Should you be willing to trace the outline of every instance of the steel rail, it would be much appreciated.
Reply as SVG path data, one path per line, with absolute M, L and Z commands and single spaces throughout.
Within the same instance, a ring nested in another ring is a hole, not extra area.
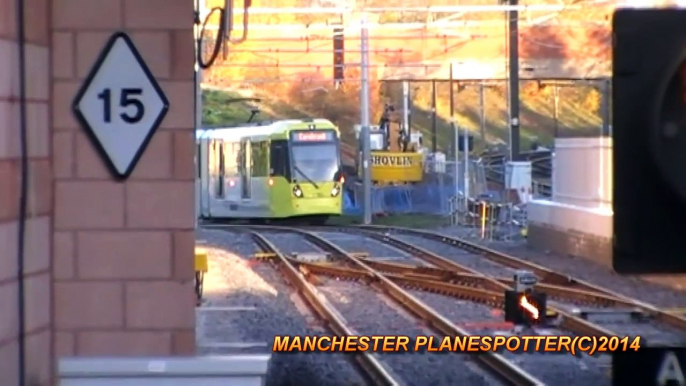
M 381 233 L 368 230 L 369 226 L 362 226 L 358 227 L 328 227 L 325 229 L 337 229 L 344 232 L 362 234 L 381 242 L 395 247 L 410 253 L 414 256 L 444 269 L 461 273 L 470 273 L 484 278 L 483 284 L 485 289 L 502 292 L 512 289 L 510 285 L 502 283 L 495 278 L 479 272 L 471 268 L 459 264 L 427 250 L 410 244 L 386 234 Z M 608 336 L 616 335 L 615 333 L 601 326 L 591 323 L 554 306 L 550 305 L 548 308 L 560 316 L 561 320 L 560 326 L 565 329 L 583 335 Z M 390 229 L 390 227 L 383 228 L 377 227 L 372 229 Z
M 673 327 L 681 331 L 686 331 L 686 318 L 671 312 L 660 309 L 653 305 L 621 294 L 617 292 L 583 280 L 559 273 L 544 267 L 466 240 L 429 231 L 412 229 L 400 227 L 389 227 L 370 225 L 372 226 L 362 226 L 358 228 L 376 231 L 385 231 L 390 230 L 400 233 L 432 239 L 454 247 L 472 252 L 492 261 L 511 268 L 530 270 L 545 282 L 565 286 L 571 286 L 591 292 L 602 293 L 625 302 L 639 309 L 645 314 L 657 321 Z
M 449 282 L 471 286 L 483 286 L 487 283 L 488 279 L 483 276 L 469 273 L 458 273 L 440 268 L 424 266 L 416 266 L 408 264 L 383 262 L 367 258 L 360 258 L 363 262 L 380 271 L 408 277 L 413 277 L 436 281 Z M 633 303 L 625 300 L 616 298 L 605 294 L 583 290 L 572 289 L 557 285 L 542 283 L 538 283 L 537 288 L 551 297 L 583 303 L 598 305 L 605 307 L 636 307 Z M 514 280 L 510 278 L 498 277 L 496 278 L 501 284 L 509 285 Z M 312 264 L 321 265 L 316 263 Z
M 431 277 L 410 276 L 392 273 L 386 273 L 383 275 L 400 286 L 415 288 L 426 291 L 444 294 L 456 298 L 474 301 L 496 307 L 502 307 L 504 303 L 504 294 L 500 292 L 491 291 L 478 288 L 450 283 L 440 282 Z M 370 273 L 360 269 L 335 266 L 318 263 L 304 262 L 293 259 L 289 261 L 294 265 L 298 266 L 300 270 L 310 274 L 361 281 L 371 281 L 373 278 Z
M 459 274 L 441 270 L 439 275 L 408 269 L 397 269 L 397 264 L 380 263 L 373 260 L 361 258 L 363 262 L 383 273 L 389 278 L 398 284 L 409 286 L 415 286 L 423 290 L 428 290 L 445 294 L 462 299 L 473 299 L 475 294 L 479 294 L 475 298 L 484 303 L 491 304 L 494 295 L 502 299 L 503 293 L 474 287 L 482 285 L 486 278 L 471 274 Z M 547 284 L 539 284 L 537 288 L 552 298 L 570 300 L 575 303 L 592 304 L 604 307 L 622 307 L 633 308 L 633 304 L 601 294 L 578 290 L 570 290 L 566 288 Z M 356 280 L 369 280 L 369 275 L 363 271 L 353 268 L 334 266 L 326 263 L 308 262 L 303 262 L 293 259 L 290 263 L 309 273 L 340 278 Z M 496 279 L 506 285 L 511 283 L 511 279 L 503 278 Z
M 273 253 L 277 258 L 277 265 L 290 284 L 294 286 L 300 295 L 320 317 L 335 334 L 349 336 L 357 335 L 346 324 L 341 316 L 319 291 L 303 277 L 289 261 L 272 243 L 257 232 L 250 232 L 252 237 L 255 242 L 263 251 Z M 365 371 L 368 376 L 378 385 L 382 385 L 395 386 L 400 384 L 384 369 L 376 355 L 368 352 L 363 352 L 355 355 L 355 358 Z
M 270 228 L 275 230 L 299 234 L 316 246 L 337 256 L 342 257 L 369 274 L 371 286 L 379 291 L 388 295 L 409 311 L 426 322 L 431 327 L 445 336 L 470 336 L 468 332 L 455 325 L 431 308 L 408 293 L 390 279 L 385 276 L 331 242 L 311 232 L 297 229 L 274 226 Z M 507 382 L 514 385 L 541 385 L 545 384 L 499 354 L 492 352 L 486 352 L 475 357 L 481 361 L 495 374 Z
M 455 336 L 466 337 L 472 334 L 452 323 L 434 310 L 404 290 L 390 279 L 372 268 L 359 259 L 327 240 L 311 232 L 300 229 L 266 225 L 233 226 L 231 225 L 207 225 L 207 229 L 221 229 L 234 228 L 239 231 L 249 231 L 253 229 L 274 231 L 299 234 L 311 243 L 339 258 L 350 263 L 360 270 L 367 273 L 370 286 L 392 298 L 406 309 L 423 320 L 434 330 L 446 336 Z M 490 351 L 474 356 L 496 375 L 507 383 L 519 386 L 543 386 L 544 383 L 506 359 L 501 355 Z

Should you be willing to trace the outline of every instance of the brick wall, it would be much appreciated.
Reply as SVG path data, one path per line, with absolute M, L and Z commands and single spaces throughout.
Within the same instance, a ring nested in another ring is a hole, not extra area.
M 48 28 L 48 0 L 32 0 L 26 2 L 26 36 L 29 43 L 26 47 L 27 99 L 29 164 L 31 176 L 29 183 L 29 208 L 26 226 L 26 246 L 25 253 L 26 333 L 27 379 L 35 384 L 48 384 L 51 373 L 51 253 L 50 247 L 52 204 L 50 132 L 49 127 L 49 54 L 50 36 Z M 18 49 L 14 1 L 0 1 L 0 310 L 0 376 L 2 384 L 13 385 L 17 383 L 18 359 L 17 232 L 20 188 L 19 105 Z
M 52 12 L 52 60 L 53 158 L 55 178 L 54 253 L 55 348 L 57 356 L 84 355 L 167 355 L 194 353 L 193 249 L 194 245 L 194 186 L 193 43 L 192 26 L 193 2 L 187 0 L 54 0 Z M 170 101 L 170 110 L 130 179 L 124 183 L 113 182 L 99 157 L 72 115 L 70 106 L 76 92 L 108 37 L 117 30 L 128 31 Z
M 193 235 L 194 155 L 192 1 L 185 0 L 25 0 L 27 47 L 27 119 L 30 165 L 30 188 L 25 261 L 28 380 L 34 384 L 52 384 L 53 356 L 90 355 L 181 355 L 194 353 Z M 117 29 L 129 32 L 170 100 L 170 110 L 129 182 L 114 183 L 71 113 L 71 101 L 107 37 Z M 0 308 L 0 373 L 3 385 L 16 385 L 18 369 L 17 233 L 19 193 L 19 156 L 18 51 L 14 0 L 1 0 L 0 5 Z

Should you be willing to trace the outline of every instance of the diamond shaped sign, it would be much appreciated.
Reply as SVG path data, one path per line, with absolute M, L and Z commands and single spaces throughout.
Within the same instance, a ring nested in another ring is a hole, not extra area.
M 119 31 L 111 36 L 74 100 L 73 111 L 115 177 L 121 180 L 128 178 L 167 112 L 169 105 L 166 97 L 128 35 Z

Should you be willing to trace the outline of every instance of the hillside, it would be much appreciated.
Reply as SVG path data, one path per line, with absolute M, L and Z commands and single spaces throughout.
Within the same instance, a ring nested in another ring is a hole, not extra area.
M 402 105 L 402 86 L 393 79 L 412 79 L 412 128 L 423 132 L 426 146 L 431 146 L 431 80 L 437 80 L 436 99 L 438 148 L 445 151 L 451 142 L 448 73 L 450 62 L 455 64 L 455 79 L 461 79 L 454 95 L 457 124 L 473 131 L 480 149 L 490 143 L 504 142 L 507 138 L 507 102 L 505 82 L 494 80 L 505 78 L 507 47 L 503 13 L 466 13 L 461 15 L 420 12 L 385 12 L 374 16 L 379 27 L 369 31 L 372 123 L 377 123 L 384 102 L 391 102 L 399 109 Z M 204 84 L 244 95 L 258 95 L 264 100 L 260 105 L 266 116 L 282 118 L 304 116 L 329 118 L 340 127 L 345 141 L 353 148 L 355 144 L 352 128 L 360 119 L 359 31 L 347 26 L 345 34 L 345 81 L 340 88 L 333 85 L 333 48 L 331 26 L 325 25 L 337 14 L 265 14 L 251 15 L 250 24 L 253 28 L 246 43 L 231 46 L 227 60 L 220 59 L 213 68 L 204 73 Z M 523 78 L 546 78 L 547 82 L 521 81 L 522 148 L 535 140 L 545 145 L 550 144 L 554 135 L 585 135 L 597 133 L 601 125 L 600 110 L 602 102 L 597 82 L 578 82 L 570 79 L 608 76 L 610 54 L 609 17 L 612 8 L 582 0 L 570 2 L 563 10 L 555 12 L 527 11 L 520 14 L 520 58 Z M 225 107 L 218 106 L 206 114 L 207 122 L 226 123 L 247 118 L 250 111 L 240 112 L 239 106 Z M 295 7 L 332 6 L 324 0 L 253 0 L 253 7 Z M 364 7 L 427 6 L 426 2 L 418 0 L 365 0 Z M 397 24 L 430 22 L 449 16 L 460 25 L 450 28 Z M 462 1 L 432 0 L 430 5 L 494 4 L 485 0 Z M 480 82 L 475 79 L 491 79 L 484 92 L 483 111 L 480 102 Z M 524 4 L 559 4 L 559 2 L 531 0 Z M 566 79 L 555 92 L 552 79 Z M 241 25 L 241 14 L 235 13 L 234 24 Z M 205 34 L 207 44 L 212 45 L 212 33 Z M 355 23 L 353 14 L 346 22 L 350 27 Z M 558 96 L 557 110 L 554 101 L 556 92 Z
M 336 122 L 341 129 L 346 147 L 343 152 L 347 162 L 351 163 L 356 145 L 352 128 L 359 116 L 355 98 L 351 100 L 344 90 L 316 91 L 305 100 L 284 101 L 284 97 L 278 94 L 274 95 L 263 91 L 254 93 L 255 97 L 263 98 L 261 103 L 229 103 L 225 101 L 245 95 L 235 91 L 214 91 L 206 90 L 203 94 L 203 125 L 230 125 L 246 122 L 253 106 L 259 106 L 261 113 L 256 119 L 261 120 L 313 117 L 324 117 Z M 457 112 L 457 121 L 460 126 L 469 128 L 477 137 L 477 148 L 482 149 L 488 143 L 504 143 L 507 137 L 506 120 L 506 101 L 498 89 L 487 89 L 485 94 L 486 141 L 480 141 L 480 112 L 478 100 L 478 89 L 467 88 L 457 93 L 455 99 L 459 101 Z M 558 125 L 559 135 L 592 135 L 598 132 L 601 122 L 598 113 L 598 101 L 592 98 L 593 93 L 561 89 Z M 522 148 L 526 148 L 534 139 L 544 145 L 552 143 L 555 124 L 553 118 L 550 91 L 543 90 L 529 96 L 524 87 L 522 106 Z M 412 110 L 412 129 L 423 132 L 426 146 L 431 146 L 431 117 L 428 98 L 421 95 L 421 90 L 415 90 L 415 103 Z M 447 151 L 451 139 L 448 97 L 439 93 L 437 108 L 437 141 L 439 150 Z

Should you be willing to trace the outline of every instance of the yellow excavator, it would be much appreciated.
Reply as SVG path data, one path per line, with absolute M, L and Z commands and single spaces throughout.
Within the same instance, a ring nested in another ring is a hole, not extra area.
M 408 133 L 402 126 L 392 105 L 386 104 L 378 126 L 370 126 L 371 170 L 371 181 L 377 185 L 391 185 L 421 182 L 423 178 L 423 166 L 425 155 L 425 150 L 422 146 L 422 133 Z M 362 177 L 362 158 L 361 125 L 355 125 L 355 129 L 359 150 L 356 164 L 359 176 Z M 391 124 L 397 124 L 398 130 L 391 130 Z

